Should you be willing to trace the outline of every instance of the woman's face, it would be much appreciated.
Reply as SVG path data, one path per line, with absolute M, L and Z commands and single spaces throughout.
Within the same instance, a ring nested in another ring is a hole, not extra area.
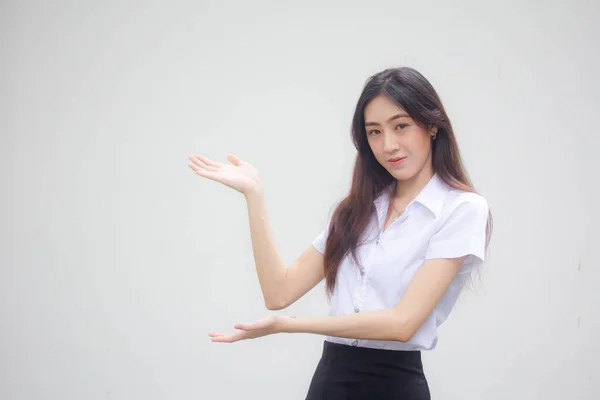
M 431 136 L 438 131 L 434 126 L 430 131 L 418 124 L 400 107 L 385 96 L 381 95 L 374 98 L 366 107 L 364 112 L 365 122 L 365 128 L 369 145 L 378 162 L 393 176 L 399 180 L 406 180 L 411 179 L 425 169 L 431 172 Z

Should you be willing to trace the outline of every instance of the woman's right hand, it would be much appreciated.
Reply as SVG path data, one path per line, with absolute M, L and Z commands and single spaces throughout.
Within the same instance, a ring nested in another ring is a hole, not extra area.
M 227 158 L 232 164 L 223 164 L 198 155 L 190 156 L 189 159 L 192 163 L 188 165 L 196 174 L 223 184 L 236 190 L 245 195 L 258 191 L 262 189 L 258 170 L 249 163 L 243 161 L 231 154 L 228 154 Z

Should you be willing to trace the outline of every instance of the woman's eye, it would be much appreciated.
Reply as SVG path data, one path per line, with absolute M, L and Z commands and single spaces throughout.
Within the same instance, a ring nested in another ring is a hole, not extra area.
M 368 132 L 369 135 L 373 135 L 379 132 L 378 130 L 373 130 Z
M 403 129 L 409 125 L 406 124 L 401 124 L 397 125 L 397 128 L 400 127 L 400 129 Z

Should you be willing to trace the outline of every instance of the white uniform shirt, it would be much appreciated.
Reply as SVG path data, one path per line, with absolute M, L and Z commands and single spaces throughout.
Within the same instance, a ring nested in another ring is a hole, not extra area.
M 393 221 L 386 230 L 382 232 L 385 222 L 391 194 L 391 185 L 375 201 L 375 208 L 368 226 L 359 242 L 358 255 L 363 269 L 359 269 L 351 256 L 346 256 L 340 265 L 334 291 L 331 297 L 330 316 L 393 308 L 398 303 L 418 269 L 426 259 L 439 258 L 451 258 L 467 256 L 459 272 L 453 280 L 450 287 L 420 328 L 408 342 L 373 340 L 361 340 L 326 336 L 328 341 L 356 346 L 394 350 L 429 350 L 434 348 L 437 342 L 437 328 L 447 318 L 463 287 L 469 272 L 481 265 L 484 260 L 488 206 L 486 200 L 478 194 L 460 191 L 447 186 L 436 173 L 413 201 L 405 209 L 404 213 Z M 328 225 L 313 242 L 314 247 L 324 254 Z

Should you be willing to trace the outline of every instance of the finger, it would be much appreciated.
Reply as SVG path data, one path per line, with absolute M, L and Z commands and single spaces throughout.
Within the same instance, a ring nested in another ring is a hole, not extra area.
M 192 156 L 188 157 L 188 159 L 197 166 L 200 167 L 207 167 L 207 165 L 199 159 L 198 158 L 197 156 Z
M 196 168 L 201 168 L 210 171 L 216 171 L 217 169 L 216 167 L 209 165 L 208 165 L 201 160 L 194 156 L 188 158 L 193 164 Z
M 198 155 L 195 156 L 195 157 L 206 165 L 208 166 L 217 167 L 217 168 L 221 166 L 222 166 L 222 164 L 211 160 L 205 157 Z
M 195 171 L 197 175 L 210 179 L 215 181 L 220 182 L 219 178 L 219 174 L 216 172 L 203 169 L 197 169 L 199 170 Z
M 201 171 L 201 167 L 199 167 L 192 163 L 190 163 L 189 165 L 188 163 L 188 167 L 192 169 L 195 172 L 199 171 L 200 169 Z
M 256 329 L 255 325 L 257 325 L 254 323 L 242 323 L 238 324 L 235 324 L 233 328 L 238 329 L 246 331 L 254 329 Z
M 209 334 L 208 334 L 211 338 L 216 339 L 221 341 L 225 341 L 226 340 L 232 336 L 232 334 L 226 334 L 215 332 L 209 332 Z
M 188 164 L 188 168 L 189 167 L 195 172 L 203 170 L 205 171 L 218 172 L 218 169 L 210 166 L 203 166 L 201 167 L 196 164 L 190 163 L 192 164 Z
M 228 154 L 227 157 L 228 160 L 233 164 L 237 166 L 240 166 L 243 162 L 243 161 L 239 159 L 239 158 L 232 154 Z
M 192 156 L 187 158 L 196 166 L 203 169 L 211 171 L 216 171 L 217 169 L 215 166 L 206 164 L 206 163 L 196 156 Z
M 239 340 L 243 339 L 244 335 L 244 331 L 240 331 L 233 334 L 217 336 L 213 337 L 212 340 L 214 342 L 221 342 L 232 343 Z
M 223 336 L 214 337 L 213 336 L 211 340 L 214 342 L 222 342 L 231 343 L 233 342 L 233 338 L 232 340 L 231 335 L 221 335 Z

